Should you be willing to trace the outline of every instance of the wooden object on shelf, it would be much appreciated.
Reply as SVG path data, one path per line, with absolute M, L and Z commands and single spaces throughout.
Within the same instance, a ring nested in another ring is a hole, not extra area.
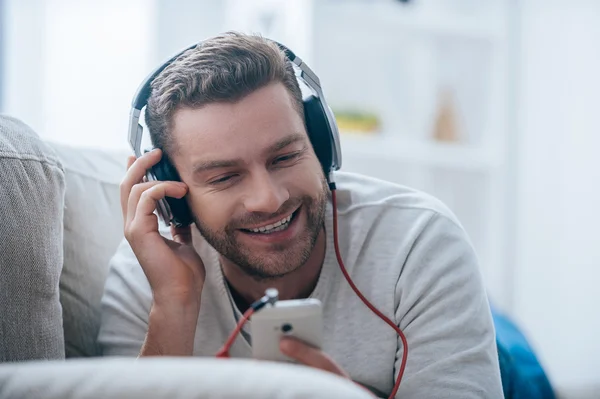
M 433 136 L 436 141 L 447 142 L 457 142 L 461 140 L 461 135 L 458 127 L 456 109 L 454 101 L 454 97 L 449 89 L 446 89 L 441 92 L 439 104 L 435 119 Z

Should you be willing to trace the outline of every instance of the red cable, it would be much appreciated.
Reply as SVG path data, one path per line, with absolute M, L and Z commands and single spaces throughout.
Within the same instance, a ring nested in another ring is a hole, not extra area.
M 246 321 L 249 319 L 254 312 L 254 308 L 250 306 L 243 315 L 236 327 L 220 350 L 217 352 L 216 357 L 221 358 L 229 358 L 229 350 Z
M 356 286 L 348 274 L 343 262 L 339 248 L 338 237 L 336 190 L 334 187 L 331 191 L 332 192 L 333 212 L 333 226 L 335 251 L 339 265 L 344 276 L 355 293 L 372 312 L 393 328 L 400 337 L 402 341 L 404 350 L 403 351 L 401 366 L 398 375 L 397 380 L 391 393 L 389 399 L 394 398 L 399 388 L 401 380 L 405 370 L 408 350 L 408 344 L 403 332 L 401 330 L 397 325 L 384 315 L 373 305 L 368 301 Z
M 334 243 L 336 255 L 341 271 L 349 284 L 358 297 L 362 300 L 365 305 L 381 319 L 394 329 L 401 339 L 403 344 L 404 349 L 400 368 L 395 385 L 388 399 L 393 399 L 398 391 L 406 366 L 408 350 L 408 345 L 404 334 L 398 326 L 383 314 L 373 305 L 368 301 L 356 286 L 347 272 L 343 262 L 339 248 L 338 237 L 337 210 L 336 189 L 331 187 L 333 207 L 333 225 Z M 229 350 L 244 325 L 254 312 L 254 308 L 252 305 L 243 315 L 236 327 L 227 340 L 221 349 L 217 352 L 216 357 L 221 358 L 229 358 Z

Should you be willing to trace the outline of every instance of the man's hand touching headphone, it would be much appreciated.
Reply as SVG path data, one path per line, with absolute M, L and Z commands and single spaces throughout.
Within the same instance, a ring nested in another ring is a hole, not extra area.
M 154 212 L 157 201 L 167 196 L 175 198 L 183 198 L 189 189 L 184 183 L 171 181 L 145 181 L 144 177 L 147 170 L 160 161 L 162 154 L 162 150 L 156 149 L 137 158 L 131 156 L 128 160 L 128 170 L 120 186 L 121 202 L 124 224 L 124 234 L 139 262 L 147 278 L 152 290 L 153 300 L 150 316 L 148 333 L 140 355 L 192 355 L 195 330 L 200 307 L 200 299 L 205 277 L 205 267 L 192 245 L 191 226 L 179 227 L 171 226 L 172 240 L 163 237 L 158 230 L 158 218 Z

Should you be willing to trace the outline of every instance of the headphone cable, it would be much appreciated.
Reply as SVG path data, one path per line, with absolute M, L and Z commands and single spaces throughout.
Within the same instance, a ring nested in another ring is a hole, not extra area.
M 403 346 L 403 351 L 400 369 L 393 389 L 388 399 L 394 398 L 399 388 L 406 366 L 408 351 L 408 344 L 405 335 L 399 327 L 368 301 L 356 286 L 349 275 L 344 265 L 339 247 L 338 236 L 337 209 L 336 187 L 335 182 L 331 178 L 329 185 L 332 194 L 333 212 L 333 227 L 334 243 L 337 260 L 341 270 L 348 283 L 355 293 L 370 310 L 391 327 L 392 327 L 401 339 Z
M 333 214 L 333 230 L 335 251 L 338 263 L 343 274 L 350 287 L 366 306 L 382 320 L 395 330 L 402 341 L 403 349 L 401 364 L 396 381 L 388 399 L 393 399 L 398 391 L 406 366 L 408 351 L 408 344 L 405 336 L 400 328 L 373 305 L 365 297 L 354 283 L 348 273 L 343 262 L 338 240 L 337 206 L 336 187 L 335 182 L 331 179 L 329 185 L 332 194 Z M 245 312 L 221 349 L 217 352 L 216 357 L 221 358 L 229 358 L 229 350 L 240 332 L 243 326 L 253 313 L 259 310 L 267 304 L 277 302 L 277 293 L 272 291 L 253 303 Z
M 234 342 L 247 320 L 257 311 L 266 305 L 269 304 L 273 305 L 278 299 L 278 291 L 275 289 L 267 289 L 265 295 L 251 305 L 244 313 L 242 317 L 238 322 L 235 328 L 219 351 L 214 355 L 218 358 L 229 358 L 230 356 L 229 351 Z

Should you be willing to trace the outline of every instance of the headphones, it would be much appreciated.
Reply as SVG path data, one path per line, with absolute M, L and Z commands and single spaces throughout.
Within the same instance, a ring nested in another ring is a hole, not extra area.
M 309 89 L 310 93 L 303 92 L 303 105 L 307 131 L 311 143 L 329 183 L 333 183 L 332 173 L 341 168 L 341 149 L 338 128 L 332 111 L 325 101 L 318 76 L 301 59 L 285 46 L 277 42 L 273 41 L 284 53 L 287 59 L 294 68 L 299 86 L 303 85 Z M 160 73 L 180 56 L 187 51 L 202 45 L 201 42 L 185 48 L 157 68 L 145 78 L 134 95 L 130 112 L 128 138 L 136 157 L 142 156 L 141 145 L 143 134 L 143 128 L 139 123 L 140 115 L 150 96 L 152 82 Z M 193 223 L 193 218 L 185 197 L 180 199 L 170 197 L 166 197 L 157 203 L 157 212 L 166 225 L 172 224 L 177 227 L 185 226 Z M 163 158 L 146 173 L 147 181 L 180 181 L 179 173 L 163 154 Z

